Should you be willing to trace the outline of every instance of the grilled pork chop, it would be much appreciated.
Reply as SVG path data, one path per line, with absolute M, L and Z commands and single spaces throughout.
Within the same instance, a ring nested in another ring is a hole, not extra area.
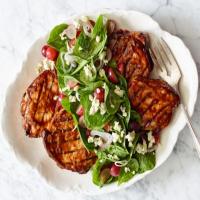
M 71 114 L 66 112 L 62 107 L 59 101 L 54 98 L 59 94 L 58 84 L 57 77 L 54 71 L 46 70 L 37 77 L 28 88 L 23 97 L 21 103 L 21 113 L 23 117 L 23 124 L 25 129 L 28 136 L 33 137 L 39 137 L 43 136 L 44 144 L 46 147 L 48 153 L 57 163 L 60 167 L 81 173 L 86 173 L 94 163 L 96 159 L 95 154 L 86 150 L 81 141 L 78 132 L 74 129 L 74 125 Z
M 67 169 L 81 173 L 86 173 L 95 162 L 96 160 L 96 156 L 94 153 L 87 151 L 83 145 L 78 132 L 77 129 L 74 129 L 74 123 L 71 114 L 67 113 L 62 107 L 58 101 L 58 103 L 55 112 L 55 114 L 53 118 L 50 126 L 44 137 L 44 143 L 48 152 L 49 156 L 53 158 L 61 168 L 63 168 Z
M 153 68 L 153 63 L 149 54 L 148 49 L 149 42 L 148 40 L 148 36 L 142 33 L 138 32 L 132 32 L 124 30 L 118 30 L 113 33 L 110 35 L 108 45 L 111 50 L 112 54 L 112 58 L 116 61 L 117 64 L 123 64 L 125 67 L 125 76 L 127 80 L 134 77 L 140 75 L 138 76 L 148 77 Z
M 49 70 L 46 70 L 37 77 L 28 88 L 24 94 L 21 103 L 21 113 L 23 117 L 23 124 L 26 131 L 26 134 L 30 137 L 40 137 L 50 122 L 53 116 L 55 110 L 56 102 L 54 99 L 54 96 L 58 95 L 59 91 L 57 78 L 55 73 Z
M 135 77 L 135 78 L 131 80 L 130 85 L 128 91 L 129 98 L 133 108 L 140 113 L 142 120 L 141 118 L 141 123 L 142 127 L 146 130 L 152 130 L 152 131 L 157 133 L 159 132 L 168 125 L 171 119 L 173 111 L 178 105 L 180 101 L 178 96 L 171 86 L 168 85 L 165 81 L 161 80 L 149 79 L 142 77 Z

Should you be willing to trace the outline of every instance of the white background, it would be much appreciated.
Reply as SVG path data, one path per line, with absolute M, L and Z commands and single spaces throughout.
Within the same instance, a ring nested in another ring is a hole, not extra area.
M 39 37 L 47 32 L 56 24 L 64 21 L 66 17 L 76 13 L 84 12 L 95 9 L 108 8 L 116 8 L 141 11 L 150 15 L 160 24 L 162 28 L 182 38 L 191 51 L 197 65 L 199 74 L 200 72 L 200 1 L 194 0 L 101 0 L 41 0 L 37 1 L 25 0 L 0 0 L 0 98 L 0 105 L 1 113 L 6 90 L 9 84 L 14 80 L 16 73 L 20 71 L 22 62 L 30 45 Z M 91 199 L 118 200 L 132 199 L 137 200 L 153 199 L 171 200 L 175 199 L 190 200 L 195 200 L 200 199 L 200 164 L 199 159 L 195 151 L 188 128 L 185 128 L 180 134 L 177 144 L 173 152 L 167 161 L 158 169 L 144 179 L 127 189 L 111 194 L 95 197 L 88 197 L 64 193 L 51 187 L 40 177 L 38 173 L 29 166 L 25 166 L 18 161 L 13 152 L 3 137 L 2 129 L 0 133 L 0 199 L 5 200 L 10 199 L 31 200 L 62 199 L 77 200 L 82 199 L 93 200 Z M 195 128 L 200 136 L 200 95 L 199 93 L 194 114 L 192 118 Z

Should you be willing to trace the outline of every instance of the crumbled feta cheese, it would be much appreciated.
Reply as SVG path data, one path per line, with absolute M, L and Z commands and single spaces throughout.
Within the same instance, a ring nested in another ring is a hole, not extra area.
M 76 68 L 77 67 L 77 63 L 76 62 L 72 62 L 71 65 L 72 68 Z
M 102 87 L 105 91 L 106 89 L 106 83 L 104 82 Z
M 93 98 L 91 107 L 89 111 L 89 115 L 93 115 L 98 111 L 100 107 L 100 103 L 99 100 L 98 100 L 95 98 Z
M 37 64 L 35 68 L 38 75 L 40 73 L 44 70 L 43 67 L 42 62 L 41 62 Z
M 50 60 L 46 58 L 42 61 L 43 67 L 45 70 L 50 70 L 48 69 L 53 70 L 55 67 L 55 62 Z
M 76 99 L 80 102 L 80 95 L 76 90 L 75 95 Z
M 121 109 L 122 115 L 123 117 L 127 117 L 127 115 L 126 108 L 122 106 L 120 106 L 120 111 Z
M 115 121 L 114 124 L 113 129 L 116 131 L 120 132 L 121 130 L 121 126 L 118 121 Z
M 116 86 L 115 87 L 114 93 L 121 97 L 123 97 L 124 93 L 124 90 L 121 90 L 120 87 Z
M 71 55 L 73 52 L 74 46 L 70 46 L 68 41 L 66 41 L 67 50 L 67 54 Z
M 64 59 L 67 65 L 69 65 L 73 63 L 77 64 L 75 62 L 74 56 L 72 54 L 71 56 L 68 52 L 64 54 Z
M 56 94 L 53 98 L 54 101 L 58 100 L 58 96 Z
M 149 131 L 147 135 L 147 138 L 149 142 L 148 147 L 149 148 L 151 148 L 155 142 L 155 140 L 154 136 L 153 136 L 151 131 Z
M 90 78 L 92 77 L 92 72 L 89 65 L 85 65 L 84 68 L 85 75 Z
M 124 137 L 125 133 L 124 129 L 123 131 L 121 131 L 120 135 L 122 139 Z
M 105 75 L 105 70 L 104 69 L 100 69 L 99 72 L 99 76 L 102 77 Z
M 72 89 L 75 91 L 77 91 L 78 90 L 80 86 L 78 85 L 77 85 Z
M 103 145 L 103 141 L 102 138 L 98 137 L 99 138 L 94 138 L 94 143 L 96 147 L 99 146 L 101 147 Z
M 69 101 L 72 102 L 76 102 L 76 96 L 70 95 L 69 96 Z
M 80 28 L 80 21 L 78 19 L 73 21 L 73 24 L 77 30 L 78 29 Z
M 103 115 L 106 113 L 106 107 L 105 103 L 101 103 L 100 106 L 100 114 Z
M 112 103 L 111 106 L 111 108 L 114 108 L 115 107 Z
M 104 51 L 102 51 L 99 56 L 100 61 L 101 60 L 105 60 L 104 59 L 106 56 L 106 52 Z
M 103 60 L 104 64 L 108 64 L 108 60 L 106 59 Z
M 96 42 L 99 43 L 100 41 L 100 36 L 96 36 Z
M 129 167 L 125 167 L 124 169 L 125 173 L 126 173 L 130 172 L 130 168 Z
M 133 143 L 131 142 L 129 142 L 128 145 L 129 147 L 133 147 Z
M 67 86 L 61 89 L 61 92 L 69 91 L 70 90 L 70 86 L 68 84 Z
M 87 22 L 89 20 L 87 16 L 82 16 L 81 19 L 83 22 Z
M 89 95 L 89 100 L 92 101 L 93 101 L 94 97 L 91 95 Z
M 128 142 L 132 142 L 134 140 L 135 136 L 135 131 L 131 131 L 133 132 L 129 132 L 125 137 L 128 141 Z
M 131 147 L 133 146 L 133 143 L 132 143 L 135 137 L 135 131 L 131 131 L 133 132 L 129 132 L 125 137 L 128 141 L 128 146 Z
M 81 51 L 84 49 L 81 47 L 79 47 L 78 50 Z
M 136 147 L 136 152 L 140 153 L 141 154 L 145 154 L 147 151 L 147 144 L 145 140 L 143 138 L 143 144 L 138 143 Z
M 66 30 L 65 32 L 66 28 L 62 33 L 59 34 L 61 35 L 59 35 L 61 39 L 62 40 L 63 40 L 67 39 Z
M 94 138 L 91 136 L 89 136 L 88 139 L 88 143 L 93 143 L 94 142 Z
M 119 139 L 119 135 L 117 133 L 113 132 L 112 131 L 113 143 L 116 143 Z
M 110 160 L 114 161 L 118 161 L 119 159 L 120 158 L 116 155 L 109 154 L 107 155 Z
M 45 59 L 36 65 L 36 69 L 37 73 L 40 73 L 45 70 L 54 70 L 55 66 L 55 62 L 50 60 L 46 58 Z
M 106 25 L 108 20 L 104 15 L 103 18 L 103 24 Z

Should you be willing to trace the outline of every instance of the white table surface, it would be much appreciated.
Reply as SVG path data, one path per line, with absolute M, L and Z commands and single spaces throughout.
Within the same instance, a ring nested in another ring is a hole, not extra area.
M 0 0 L 0 105 L 1 113 L 6 90 L 8 86 L 13 80 L 19 70 L 20 70 L 22 61 L 30 45 L 39 37 L 44 34 L 59 22 L 63 22 L 67 16 L 84 11 L 103 8 L 116 8 L 141 11 L 150 15 L 159 22 L 162 28 L 182 38 L 191 51 L 197 65 L 199 74 L 200 72 L 200 1 L 196 0 L 96 0 L 41 0 L 37 1 L 25 0 Z M 62 199 L 77 200 L 82 199 L 93 200 L 104 199 L 115 200 L 119 199 L 150 200 L 158 199 L 167 200 L 179 199 L 184 200 L 195 200 L 200 199 L 200 162 L 194 147 L 188 128 L 185 128 L 180 134 L 176 145 L 173 152 L 167 161 L 155 171 L 144 179 L 127 189 L 111 194 L 95 197 L 88 197 L 75 195 L 64 193 L 53 188 L 46 183 L 32 167 L 25 166 L 18 161 L 10 147 L 3 137 L 1 129 L 0 138 L 0 199 L 5 200 L 11 199 L 30 200 Z M 194 114 L 192 118 L 195 129 L 200 132 L 200 92 L 199 94 Z

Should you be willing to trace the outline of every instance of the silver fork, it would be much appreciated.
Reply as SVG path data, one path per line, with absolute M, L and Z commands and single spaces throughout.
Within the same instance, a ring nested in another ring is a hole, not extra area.
M 160 78 L 168 82 L 175 89 L 178 94 L 180 98 L 180 105 L 183 112 L 185 116 L 187 124 L 189 128 L 196 148 L 199 157 L 200 159 L 200 141 L 192 125 L 190 117 L 188 113 L 187 108 L 183 101 L 183 99 L 181 95 L 180 84 L 182 76 L 182 73 L 179 65 L 172 52 L 170 48 L 163 38 L 159 38 L 153 35 L 150 35 L 150 39 L 151 43 L 150 52 L 152 59 L 154 63 L 157 67 L 158 75 L 159 73 Z

